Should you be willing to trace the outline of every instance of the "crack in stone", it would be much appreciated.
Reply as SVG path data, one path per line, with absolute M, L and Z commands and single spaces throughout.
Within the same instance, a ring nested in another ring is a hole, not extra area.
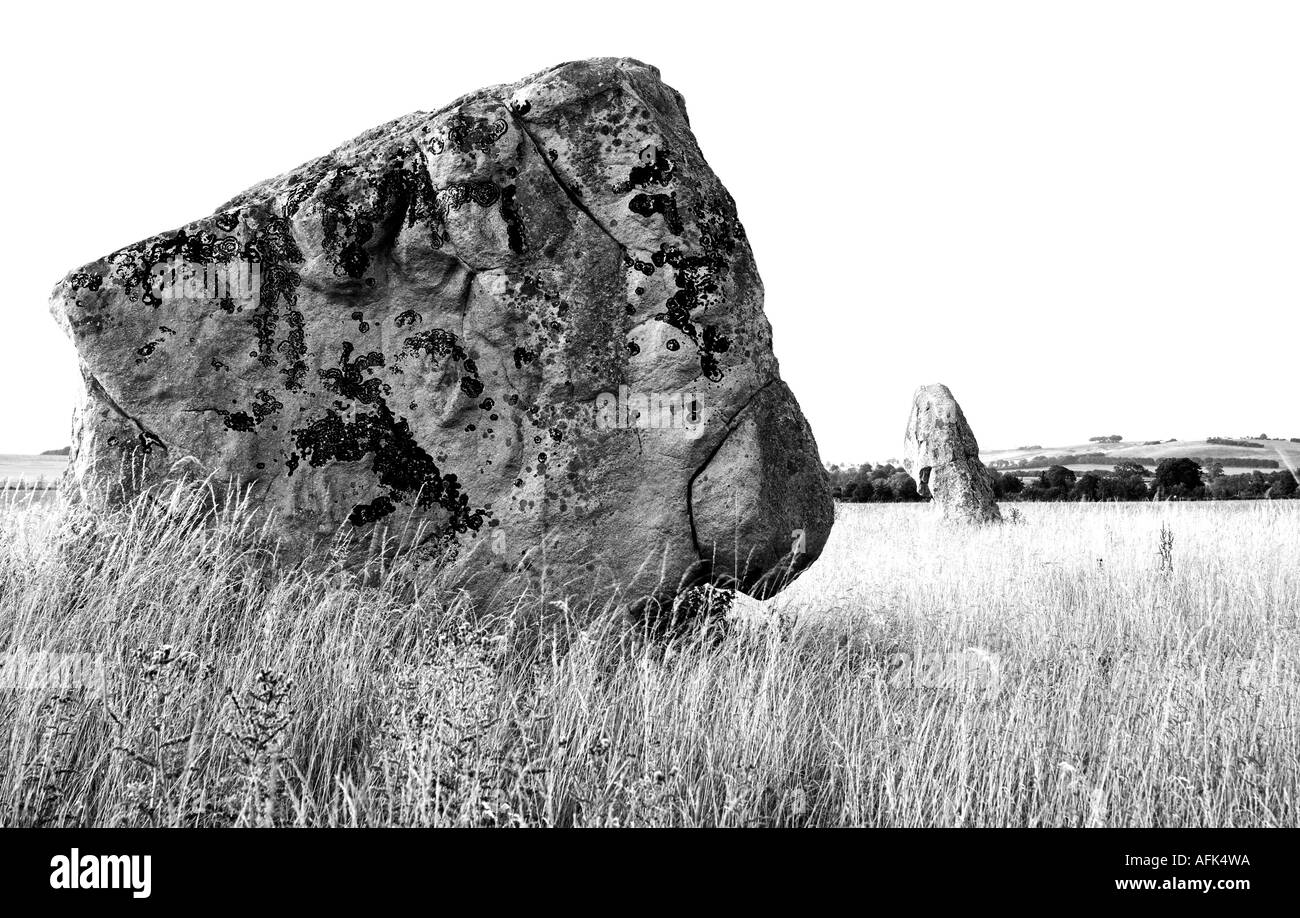
M 540 140 L 529 128 L 525 121 L 519 117 L 507 103 L 505 107 L 513 121 L 531 142 L 534 149 L 554 181 L 569 200 L 571 204 L 585 216 L 612 241 L 619 247 L 620 252 L 626 255 L 629 249 L 595 215 L 585 204 L 580 197 L 566 182 L 554 167 Z
M 86 372 L 85 376 L 89 390 L 105 403 L 109 408 L 136 428 L 141 441 L 142 448 L 148 452 L 150 440 L 166 453 L 169 449 L 162 440 L 135 418 L 130 415 L 109 395 L 107 391 L 99 381 L 92 373 Z
M 772 377 L 755 389 L 740 407 L 726 420 L 726 431 L 698 468 L 693 472 L 688 481 L 686 492 L 688 517 L 692 541 L 698 557 L 711 563 L 711 559 L 706 559 L 699 541 L 693 505 L 693 488 L 696 480 L 713 460 L 734 431 L 734 424 L 737 418 L 747 410 L 754 400 L 772 384 L 777 381 L 778 377 Z

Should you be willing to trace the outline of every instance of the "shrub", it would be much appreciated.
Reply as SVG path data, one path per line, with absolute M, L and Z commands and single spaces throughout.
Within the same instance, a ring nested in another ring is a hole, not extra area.
M 1159 496 L 1189 498 L 1199 496 L 1203 487 L 1202 470 L 1198 461 L 1188 458 L 1171 458 L 1163 460 L 1157 465 L 1154 476 L 1153 489 Z

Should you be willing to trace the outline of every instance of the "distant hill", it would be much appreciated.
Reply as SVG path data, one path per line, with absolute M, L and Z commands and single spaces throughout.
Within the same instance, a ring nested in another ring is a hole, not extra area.
M 71 448 L 70 446 L 66 446 L 59 449 L 43 451 L 40 455 L 47 456 L 70 456 Z
M 1006 450 L 985 450 L 980 457 L 987 465 L 1003 470 L 1040 469 L 1057 463 L 1076 470 L 1108 469 L 1121 461 L 1135 461 L 1153 464 L 1161 459 L 1188 457 L 1221 462 L 1228 474 L 1255 470 L 1300 469 L 1300 439 L 1266 439 L 1246 437 L 1213 437 L 1202 440 L 1196 440 L 1089 442 L 1058 446 L 1037 445 Z

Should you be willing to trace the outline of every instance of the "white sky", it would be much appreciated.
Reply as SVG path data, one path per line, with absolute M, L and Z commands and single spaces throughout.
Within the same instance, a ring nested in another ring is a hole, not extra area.
M 384 3 L 11 4 L 0 52 L 6 134 L 0 156 L 7 208 L 0 230 L 8 299 L 0 382 L 0 452 L 35 452 L 69 443 L 70 411 L 80 384 L 73 351 L 47 312 L 48 291 L 65 272 L 127 244 L 201 216 L 254 182 L 287 170 L 388 119 L 567 60 L 620 54 L 653 63 L 683 95 L 705 156 L 735 197 L 764 279 L 777 356 L 828 461 L 882 461 L 899 453 L 912 391 L 919 383 L 944 382 L 955 391 L 985 448 L 1066 444 L 1113 432 L 1141 439 L 1257 434 L 1300 436 L 1294 393 L 1300 298 L 1300 4 L 1174 2 L 740 3 Z

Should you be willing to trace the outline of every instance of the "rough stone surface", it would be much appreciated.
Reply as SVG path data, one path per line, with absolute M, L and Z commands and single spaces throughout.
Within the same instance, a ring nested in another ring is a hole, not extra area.
M 118 251 L 69 275 L 55 290 L 51 308 L 78 347 L 87 393 L 74 423 L 74 479 L 143 462 L 146 481 L 191 456 L 206 469 L 233 476 L 274 512 L 287 545 L 299 549 L 349 527 L 371 551 L 447 545 L 472 562 L 471 593 L 486 597 L 511 574 L 551 599 L 615 593 L 631 601 L 710 581 L 767 596 L 818 556 L 833 523 L 830 490 L 810 430 L 776 366 L 759 277 L 734 202 L 707 165 L 690 129 L 682 98 L 652 67 L 625 58 L 567 63 L 519 82 L 471 93 L 437 112 L 412 114 L 370 131 L 329 154 L 240 194 L 213 215 Z
M 1001 515 L 994 498 L 990 476 L 980 459 L 978 442 L 958 403 L 945 385 L 937 384 L 919 387 L 915 393 L 904 441 L 904 468 L 916 481 L 920 495 L 930 497 L 945 520 L 977 523 L 999 521 Z

